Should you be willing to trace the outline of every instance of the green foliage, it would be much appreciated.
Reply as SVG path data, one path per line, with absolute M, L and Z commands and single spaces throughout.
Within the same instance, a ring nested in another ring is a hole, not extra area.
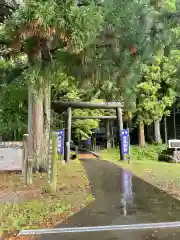
M 173 50 L 172 49 L 171 54 L 169 57 L 169 61 L 171 65 L 172 71 L 172 77 L 173 78 L 169 79 L 169 83 L 170 81 L 175 87 L 176 93 L 177 91 L 177 96 L 179 96 L 180 90 L 179 78 L 180 68 L 180 50 Z
M 156 145 L 157 144 L 152 145 L 148 145 L 148 144 L 144 147 L 146 148 L 142 148 L 138 146 L 132 146 L 131 149 L 131 153 L 134 159 L 138 160 L 139 161 L 158 161 L 158 155 L 162 150 L 163 149 L 167 146 L 162 144 Z
M 96 128 L 98 128 L 99 124 L 99 120 L 92 119 L 80 120 L 76 119 L 78 120 L 73 121 L 72 125 L 75 129 L 75 133 L 77 138 L 80 140 L 86 139 L 92 134 L 92 130 Z M 93 116 L 102 115 L 102 112 L 97 110 L 86 110 L 76 109 L 73 111 L 73 115 L 76 116 Z
M 81 75 L 84 82 L 83 87 L 91 89 L 88 93 L 89 96 L 95 95 L 95 99 L 99 96 L 109 100 L 123 100 L 127 109 L 133 109 L 135 100 L 135 87 L 140 78 L 140 64 L 148 59 L 160 45 L 159 41 L 160 37 L 152 34 L 151 33 L 155 23 L 156 16 L 154 16 L 150 4 L 145 1 L 115 1 L 113 2 L 105 1 L 104 5 L 105 21 L 104 28 L 97 40 L 97 46 L 92 45 L 91 47 L 87 49 L 83 56 L 83 64 L 79 64 L 84 74 Z
M 25 0 L 12 14 L 6 21 L 0 33 L 7 36 L 12 42 L 12 48 L 18 52 L 23 51 L 28 57 L 29 64 L 31 68 L 24 72 L 24 78 L 37 96 L 41 95 L 45 92 L 44 88 L 46 84 L 46 81 L 51 81 L 56 84 L 56 90 L 53 94 L 55 99 L 72 100 L 80 100 L 81 94 L 77 86 L 78 79 L 75 79 L 68 74 L 66 61 L 58 60 L 54 61 L 51 55 L 55 55 L 59 50 L 64 53 L 64 59 L 70 54 L 74 54 L 74 56 L 93 43 L 102 28 L 104 21 L 104 16 L 101 7 L 91 1 L 88 6 L 79 7 L 75 1 L 65 2 L 58 0 L 37 0 Z M 67 89 L 59 98 L 59 92 L 62 92 L 62 88 Z M 58 65 L 58 70 L 54 68 Z M 52 75 L 48 74 L 48 70 Z M 57 115 L 55 117 L 57 120 Z
M 7 60 L 7 61 L 2 57 L 0 60 L 0 88 L 1 86 L 1 85 L 10 83 L 12 80 L 20 75 L 21 69 L 20 64 L 18 64 L 14 61 L 12 60 Z
M 20 135 L 22 136 L 23 132 L 26 131 L 27 125 L 27 88 L 26 83 L 18 79 L 7 85 L 5 84 L 1 86 L 0 95 L 0 134 L 4 134 L 7 136 L 17 130 L 18 130 Z
M 87 119 L 83 120 L 77 119 L 72 124 L 72 125 L 75 129 L 75 133 L 76 137 L 80 140 L 86 139 L 90 137 L 92 133 L 92 130 L 99 127 L 99 123 L 100 121 L 96 119 Z M 100 116 L 104 115 L 104 110 L 100 109 L 92 109 L 94 110 L 88 109 L 74 109 L 73 112 L 73 116 Z M 101 102 L 104 100 L 96 99 L 91 102 Z
M 163 115 L 170 113 L 168 110 L 172 105 L 175 99 L 176 94 L 175 89 L 175 81 L 173 82 L 173 77 L 176 71 L 176 67 L 172 63 L 171 59 L 169 59 L 161 55 L 161 56 L 154 57 L 153 61 L 150 65 L 144 64 L 141 65 L 141 69 L 142 81 L 136 86 L 137 96 L 137 121 L 142 122 L 146 124 L 150 124 L 156 119 L 161 119 Z M 163 72 L 161 69 L 163 63 Z
M 68 42 L 68 51 L 77 52 L 81 51 L 85 47 L 89 45 L 96 37 L 100 30 L 103 23 L 103 17 L 102 13 L 101 8 L 97 6 L 92 2 L 88 6 L 84 7 L 78 7 L 75 1 L 68 2 L 64 2 L 57 0 L 50 0 L 46 1 L 42 0 L 33 0 L 29 1 L 25 0 L 16 11 L 13 12 L 11 17 L 5 22 L 7 31 L 11 36 L 19 34 L 22 40 L 29 44 L 27 41 L 28 39 L 32 39 L 32 36 L 37 36 L 44 39 L 53 40 L 55 45 L 60 44 L 61 40 L 62 41 Z M 59 36 L 64 34 L 64 40 Z M 50 34 L 50 28 L 54 30 Z M 32 48 L 34 46 L 28 46 Z
M 54 101 L 62 100 L 65 101 L 83 101 L 83 97 L 87 94 L 83 88 L 79 89 L 77 85 L 77 83 L 73 77 L 69 76 L 65 73 L 62 73 L 62 71 L 57 71 L 52 77 L 54 82 L 53 87 L 53 96 L 52 96 Z M 75 130 L 75 134 L 78 139 L 87 139 L 92 133 L 92 129 L 97 128 L 99 125 L 99 121 L 94 119 L 89 119 L 85 120 L 76 120 L 72 122 L 72 126 Z M 73 112 L 73 116 L 96 116 L 103 115 L 103 110 L 99 110 L 79 109 L 74 109 Z M 63 127 L 62 124 L 62 120 L 59 120 L 59 114 L 57 114 L 53 113 L 53 122 L 52 124 L 57 127 Z M 100 100 L 96 100 L 96 99 L 93 101 L 102 101 Z
M 53 79 L 53 100 L 56 101 L 60 100 L 67 101 L 80 100 L 81 98 L 82 93 L 80 92 L 84 91 L 82 89 L 78 89 L 76 79 L 72 77 L 61 71 L 58 71 L 54 73 L 52 77 Z
M 158 155 L 165 147 L 166 149 L 166 145 L 161 144 L 157 145 L 155 144 L 150 145 L 147 144 L 144 148 L 134 145 L 132 145 L 130 149 L 132 162 L 136 161 L 137 162 L 141 162 L 158 161 Z M 115 148 L 115 149 L 104 150 L 100 152 L 102 160 L 103 159 L 116 161 L 119 160 L 119 148 Z
M 26 131 L 27 125 L 27 86 L 26 82 L 22 76 L 20 77 L 23 68 L 26 61 L 23 56 L 20 55 L 17 59 L 9 58 L 11 59 L 6 59 L 2 57 L 0 61 L 0 134 L 4 136 L 6 139 L 12 138 L 21 139 L 24 131 Z
M 21 6 L 5 21 L 5 27 L 1 26 L 0 30 L 0 35 L 9 41 L 10 38 L 17 41 L 13 43 L 24 47 L 20 50 L 25 52 L 29 57 L 35 53 L 37 54 L 39 59 L 33 67 L 24 72 L 23 78 L 36 90 L 44 88 L 46 81 L 51 81 L 53 85 L 52 100 L 63 100 L 68 101 L 73 100 L 84 101 L 101 98 L 106 101 L 119 100 L 124 102 L 126 110 L 134 110 L 135 99 L 137 94 L 139 100 L 137 108 L 138 120 L 150 124 L 154 119 L 159 118 L 168 113 L 167 108 L 171 106 L 175 96 L 175 89 L 170 86 L 176 74 L 175 66 L 172 60 L 161 57 L 154 62 L 151 67 L 147 61 L 162 45 L 172 43 L 172 31 L 165 29 L 165 24 L 159 16 L 160 13 L 166 10 L 173 12 L 176 10 L 175 1 L 152 1 L 148 2 L 144 0 L 140 1 L 105 1 L 102 6 L 97 5 L 97 1 L 88 1 L 89 5 L 79 7 L 76 2 L 72 1 L 64 2 L 61 0 L 25 0 Z M 91 134 L 91 129 L 98 126 L 99 122 L 96 120 L 78 120 L 73 123 L 76 130 L 76 136 L 85 138 Z M 89 115 L 96 115 L 96 112 L 87 110 L 75 110 L 72 114 Z M 53 113 L 53 125 L 59 126 L 62 122 L 57 115 Z M 46 54 L 43 53 L 42 49 L 43 43 L 47 48 Z M 48 55 L 51 65 L 47 64 L 46 57 L 43 55 Z M 11 66 L 3 67 L 3 69 L 10 70 Z M 161 69 L 162 62 L 164 69 L 163 73 Z M 178 30 L 175 29 L 176 34 L 178 37 Z M 164 83 L 167 87 L 164 91 Z M 40 40 L 42 46 L 38 45 Z M 143 78 L 143 82 L 138 81 Z M 178 86 L 178 81 L 174 84 Z

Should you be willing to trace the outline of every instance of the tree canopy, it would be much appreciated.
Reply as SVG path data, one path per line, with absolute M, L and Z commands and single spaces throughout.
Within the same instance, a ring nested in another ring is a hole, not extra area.
M 146 124 L 151 124 L 155 119 L 167 114 L 179 90 L 178 78 L 179 40 L 180 31 L 178 27 L 179 15 L 177 1 L 149 1 L 141 0 L 105 1 L 101 2 L 95 1 L 84 1 L 38 0 L 11 1 L 10 5 L 4 0 L 3 4 L 4 8 L 0 13 L 0 44 L 1 52 L 0 69 L 1 73 L 0 80 L 1 101 L 0 105 L 1 113 L 8 117 L 13 126 L 17 126 L 23 118 L 23 124 L 27 124 L 27 107 L 28 96 L 28 92 L 32 94 L 33 112 L 28 112 L 40 119 L 33 122 L 34 132 L 43 132 L 43 125 L 46 129 L 48 121 L 43 117 L 48 115 L 47 109 L 50 109 L 51 100 L 77 100 L 92 101 L 96 99 L 103 99 L 103 101 L 123 101 L 126 110 L 132 112 L 137 115 L 138 122 L 142 121 Z M 99 122 L 95 120 L 78 120 L 73 123 L 77 134 L 86 137 L 90 135 L 92 129 L 98 126 Z M 85 110 L 76 110 L 72 113 L 86 116 L 90 114 L 100 115 L 105 113 Z M 52 113 L 54 126 L 59 126 L 57 115 Z M 13 96 L 9 104 L 5 103 L 9 96 Z M 9 117 L 8 113 L 13 109 L 14 113 Z M 36 137 L 34 141 L 40 141 L 41 137 Z M 2 127 L 1 133 L 5 131 L 7 127 Z M 23 90 L 22 98 L 18 97 Z M 11 131 L 16 127 L 12 127 L 8 129 Z M 15 117 L 18 111 L 19 117 Z M 4 124 L 6 119 L 2 117 Z

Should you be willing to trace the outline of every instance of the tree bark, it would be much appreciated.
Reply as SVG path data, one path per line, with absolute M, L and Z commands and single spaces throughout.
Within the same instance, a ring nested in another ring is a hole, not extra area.
M 139 145 L 140 147 L 144 147 L 145 145 L 145 141 L 144 128 L 144 124 L 145 123 L 141 122 L 139 124 Z
M 154 141 L 156 144 L 160 144 L 161 143 L 161 139 L 160 126 L 160 120 L 158 119 L 157 118 L 154 122 Z
M 148 125 L 147 128 L 147 139 L 151 144 L 153 142 L 154 138 L 153 134 L 152 133 L 152 125 Z
M 33 159 L 34 165 L 37 170 L 43 169 L 47 167 L 48 154 L 49 146 L 50 121 L 50 109 L 51 99 L 50 95 L 51 87 L 50 82 L 48 83 L 45 76 L 39 76 L 37 80 L 36 86 L 34 86 L 33 92 L 30 93 L 29 98 L 28 124 L 28 131 L 31 139 L 30 143 L 28 147 Z M 36 56 L 32 55 L 27 52 L 29 65 L 32 67 L 35 66 L 37 59 L 38 59 L 44 73 L 44 67 L 46 67 L 49 62 L 52 62 L 52 58 L 46 41 L 44 43 L 36 54 Z M 44 105 L 44 110 L 43 108 Z
M 36 96 L 34 93 L 33 100 L 33 114 L 32 119 L 33 119 L 32 123 L 33 135 L 34 153 L 33 156 L 35 167 L 39 170 L 40 167 L 43 167 L 42 150 L 43 150 L 42 146 L 43 140 L 43 125 L 44 123 L 43 118 L 44 120 L 43 113 L 43 100 L 42 89 L 38 89 L 40 90 L 36 91 Z

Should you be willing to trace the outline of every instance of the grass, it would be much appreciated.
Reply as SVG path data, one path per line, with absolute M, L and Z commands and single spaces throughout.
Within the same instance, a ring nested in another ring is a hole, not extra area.
M 132 159 L 130 163 L 131 164 L 119 162 L 119 149 L 114 149 L 101 151 L 101 159 L 107 160 L 111 161 L 132 172 L 137 176 L 148 182 L 172 195 L 180 200 L 180 165 L 171 163 L 159 162 L 158 159 L 158 153 L 166 146 L 162 145 L 147 145 L 144 149 L 137 146 L 131 146 L 131 157 Z
M 6 195 L 7 201 L 2 203 L 1 198 L 0 194 L 0 231 L 6 231 L 11 232 L 15 230 L 25 229 L 29 228 L 50 227 L 54 226 L 58 222 L 62 221 L 75 212 L 79 211 L 83 207 L 93 200 L 91 193 L 89 184 L 83 167 L 79 161 L 72 161 L 70 164 L 58 166 L 58 178 L 57 185 L 58 187 L 56 195 L 51 195 L 47 194 L 45 190 L 47 186 L 47 178 L 45 174 L 39 174 L 34 177 L 33 186 L 31 186 L 31 190 L 39 190 L 39 194 L 37 196 L 33 201 L 30 196 L 22 201 L 21 197 L 15 199 L 11 199 L 12 197 L 10 191 L 24 191 L 28 192 L 29 188 L 23 186 L 20 174 L 0 174 L 1 193 L 8 191 L 10 192 Z M 15 201 L 12 203 L 8 202 L 8 198 Z

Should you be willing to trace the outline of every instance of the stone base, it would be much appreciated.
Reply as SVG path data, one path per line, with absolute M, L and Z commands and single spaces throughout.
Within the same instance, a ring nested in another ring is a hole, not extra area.
M 162 150 L 158 157 L 158 160 L 161 161 L 172 163 L 180 163 L 180 159 L 179 161 L 177 156 L 176 158 L 177 154 L 177 151 L 176 151 L 173 149 L 168 148 L 163 150 Z M 179 150 L 178 152 L 179 153 Z

